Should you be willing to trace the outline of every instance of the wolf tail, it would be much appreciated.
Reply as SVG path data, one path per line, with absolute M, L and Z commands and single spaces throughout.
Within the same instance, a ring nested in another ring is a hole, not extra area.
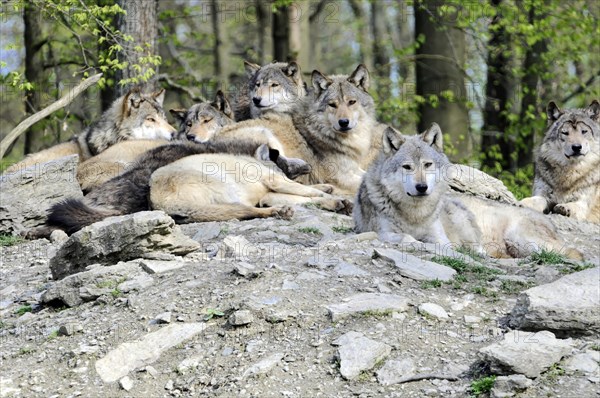
M 81 199 L 68 199 L 51 207 L 46 223 L 47 226 L 60 228 L 70 235 L 89 225 L 102 220 L 110 216 L 121 215 L 120 211 L 98 207 L 92 207 L 88 205 Z

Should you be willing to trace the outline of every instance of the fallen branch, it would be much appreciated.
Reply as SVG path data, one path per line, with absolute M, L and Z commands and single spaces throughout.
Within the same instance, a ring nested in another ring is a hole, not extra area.
M 417 374 L 409 376 L 404 377 L 395 382 L 394 384 L 399 384 L 403 383 L 423 380 L 428 379 L 440 379 L 452 381 L 456 381 L 460 378 L 452 375 L 447 375 L 435 373 L 420 373 L 422 374 Z
M 86 79 L 80 83 L 61 98 L 42 110 L 30 116 L 17 125 L 0 143 L 0 159 L 3 158 L 10 145 L 23 133 L 28 130 L 31 126 L 60 109 L 61 109 L 68 105 L 80 94 L 88 88 L 97 83 L 100 79 L 103 73 L 99 73 Z

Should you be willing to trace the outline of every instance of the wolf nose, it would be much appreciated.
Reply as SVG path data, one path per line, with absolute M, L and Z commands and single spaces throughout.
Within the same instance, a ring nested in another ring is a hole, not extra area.
M 263 97 L 254 97 L 253 99 L 253 103 L 258 106 L 259 105 L 260 105 L 262 98 Z
M 427 190 L 429 185 L 420 183 L 421 184 L 416 184 L 416 190 L 420 193 L 425 193 Z
M 186 137 L 188 140 L 193 141 L 195 140 L 195 135 L 189 134 L 187 134 Z
M 573 144 L 575 145 L 572 145 L 572 149 L 574 153 L 580 153 L 582 148 L 582 145 L 577 144 Z
M 349 120 L 347 119 L 339 119 L 338 122 L 341 128 L 347 128 L 349 125 Z

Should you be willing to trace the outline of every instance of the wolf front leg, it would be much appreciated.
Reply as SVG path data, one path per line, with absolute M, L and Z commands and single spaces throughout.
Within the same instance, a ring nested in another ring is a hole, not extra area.
M 541 196 L 534 196 L 522 199 L 519 203 L 523 206 L 527 207 L 542 213 L 547 212 L 549 205 L 548 200 Z
M 260 201 L 260 206 L 278 206 L 287 205 L 291 206 L 296 205 L 301 205 L 308 206 L 312 205 L 321 209 L 343 214 L 348 215 L 352 213 L 353 204 L 348 200 L 327 195 L 323 197 L 308 197 L 282 193 L 270 192 L 265 195 Z

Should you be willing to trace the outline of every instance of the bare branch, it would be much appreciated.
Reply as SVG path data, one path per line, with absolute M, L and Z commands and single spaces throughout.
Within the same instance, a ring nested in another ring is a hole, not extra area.
M 596 74 L 592 75 L 586 82 L 581 85 L 574 91 L 562 99 L 560 102 L 564 104 L 577 95 L 584 93 L 586 89 L 592 86 L 592 84 L 596 78 L 600 77 L 600 69 Z
M 58 110 L 68 105 L 80 94 L 88 88 L 97 83 L 100 79 L 103 73 L 99 73 L 86 79 L 80 83 L 61 98 L 42 110 L 30 116 L 17 125 L 0 143 L 0 158 L 3 158 L 10 145 L 23 133 L 28 130 L 31 126 Z
M 162 81 L 166 83 L 168 87 L 186 94 L 195 102 L 206 102 L 206 99 L 199 95 L 194 94 L 194 93 L 190 88 L 177 83 L 170 78 L 168 74 L 160 74 L 156 76 L 157 81 Z

